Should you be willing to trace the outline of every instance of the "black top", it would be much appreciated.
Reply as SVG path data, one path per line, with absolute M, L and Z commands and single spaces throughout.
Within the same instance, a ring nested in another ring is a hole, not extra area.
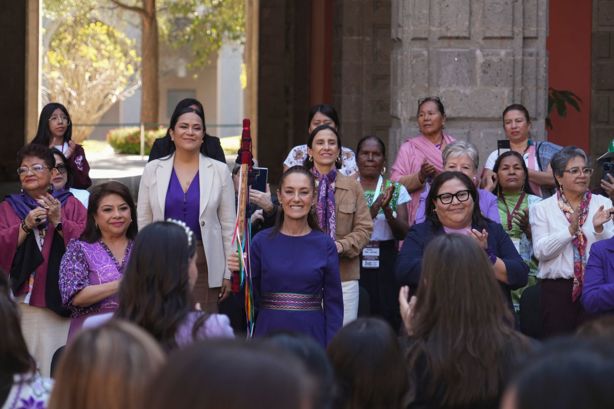
M 419 284 L 424 250 L 431 240 L 440 234 L 445 234 L 443 227 L 436 227 L 429 219 L 422 223 L 411 226 L 398 255 L 395 270 L 397 281 L 402 285 L 409 285 L 415 290 Z M 500 224 L 490 221 L 486 221 L 486 229 L 488 233 L 488 248 L 505 263 L 509 284 L 499 282 L 508 304 L 512 309 L 510 290 L 521 288 L 527 284 L 529 268 L 518 253 L 513 243 Z
M 204 142 L 201 146 L 200 150 L 202 154 L 206 156 L 224 163 L 226 163 L 225 155 L 221 146 L 220 139 L 217 137 L 205 134 Z M 166 136 L 156 139 L 151 149 L 148 161 L 150 161 L 164 157 L 174 152 L 174 144 L 168 134 Z

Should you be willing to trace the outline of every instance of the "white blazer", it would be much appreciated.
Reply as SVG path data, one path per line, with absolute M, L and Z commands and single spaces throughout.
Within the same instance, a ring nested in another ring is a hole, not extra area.
M 232 253 L 231 243 L 236 214 L 235 209 L 235 194 L 231 176 L 227 165 L 219 161 L 206 157 L 201 154 L 199 160 L 200 215 L 199 220 L 203 243 L 208 269 L 208 282 L 210 288 L 220 287 L 224 278 L 230 279 L 230 272 L 226 265 L 227 256 Z M 173 169 L 174 153 L 169 156 L 149 162 L 145 167 L 140 183 L 138 197 L 137 212 L 138 226 L 140 230 L 151 222 L 164 220 L 166 197 Z

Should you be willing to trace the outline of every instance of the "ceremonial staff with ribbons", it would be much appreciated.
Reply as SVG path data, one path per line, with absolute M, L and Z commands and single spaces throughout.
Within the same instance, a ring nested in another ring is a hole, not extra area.
M 253 336 L 254 324 L 254 305 L 252 281 L 250 262 L 251 222 L 247 215 L 249 200 L 249 195 L 250 187 L 253 181 L 253 164 L 252 143 L 249 119 L 243 119 L 243 124 L 241 144 L 238 154 L 240 161 L 239 181 L 237 207 L 237 214 L 235 228 L 233 236 L 233 244 L 236 244 L 239 257 L 240 269 L 238 272 L 233 272 L 232 290 L 235 294 L 243 290 L 248 337 Z

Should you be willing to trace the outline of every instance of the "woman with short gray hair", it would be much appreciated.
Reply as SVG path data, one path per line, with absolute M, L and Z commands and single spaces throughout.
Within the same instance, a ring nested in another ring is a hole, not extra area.
M 529 208 L 534 252 L 540 263 L 537 276 L 541 281 L 541 297 L 542 335 L 545 337 L 573 332 L 585 320 L 585 313 L 580 301 L 584 279 L 585 266 L 591 246 L 594 242 L 614 236 L 614 226 L 611 220 L 612 202 L 608 198 L 590 193 L 589 184 L 593 170 L 589 165 L 586 153 L 580 148 L 570 146 L 563 149 L 554 155 L 550 163 L 553 173 L 557 190 L 556 194 L 540 202 Z
M 479 167 L 479 153 L 475 145 L 470 142 L 461 140 L 446 145 L 442 153 L 444 171 L 458 171 L 468 176 L 477 187 L 479 183 L 478 171 Z M 498 210 L 496 196 L 489 191 L 484 189 L 478 189 L 479 203 L 482 214 L 489 219 L 500 224 L 500 216 Z M 421 223 L 425 221 L 425 204 L 423 201 L 418 208 L 416 215 L 416 223 Z

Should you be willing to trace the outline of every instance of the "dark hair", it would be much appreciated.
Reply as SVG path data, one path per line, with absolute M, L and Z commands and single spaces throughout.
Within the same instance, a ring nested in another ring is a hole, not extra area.
M 367 135 L 360 139 L 357 145 L 356 151 L 356 155 L 358 155 L 362 147 L 363 143 L 367 141 L 368 140 L 374 140 L 380 147 L 380 149 L 385 159 L 386 155 L 386 148 L 384 143 L 381 138 L 375 135 Z
M 327 357 L 325 350 L 316 342 L 305 334 L 282 332 L 280 333 L 272 333 L 268 337 L 263 339 L 263 343 L 279 349 L 290 354 L 299 359 L 316 383 L 315 388 L 314 407 L 320 409 L 328 409 L 332 407 L 334 386 L 335 382 L 333 369 Z
M 590 166 L 590 161 L 584 150 L 576 146 L 567 146 L 554 154 L 550 162 L 556 186 L 560 188 L 559 182 L 555 177 L 563 177 L 565 169 L 569 161 L 577 157 L 582 157 L 585 161 L 587 166 Z
M 472 215 L 472 225 L 476 227 L 486 228 L 488 218 L 482 215 L 479 205 L 479 198 L 477 188 L 468 176 L 458 171 L 444 171 L 436 176 L 433 180 L 431 187 L 426 200 L 426 218 L 432 222 L 435 228 L 441 227 L 441 223 L 435 210 L 435 202 L 439 193 L 439 190 L 444 183 L 450 180 L 456 179 L 460 180 L 469 192 L 474 204 Z
M 101 233 L 95 221 L 94 217 L 98 210 L 102 199 L 112 194 L 118 195 L 127 203 L 130 208 L 131 218 L 131 222 L 126 233 L 127 238 L 132 240 L 136 237 L 138 232 L 137 221 L 136 207 L 129 190 L 124 184 L 116 181 L 111 181 L 94 186 L 91 190 L 88 203 L 86 225 L 83 232 L 80 237 L 80 240 L 90 243 L 98 241 L 101 237 Z
M 576 331 L 576 335 L 581 338 L 607 338 L 610 342 L 614 340 L 614 315 L 608 314 L 584 322 Z
M 186 98 L 178 102 L 171 116 L 169 128 L 167 130 L 165 137 L 169 139 L 170 145 L 170 149 L 169 153 L 172 154 L 176 149 L 174 142 L 171 140 L 170 130 L 174 128 L 180 116 L 186 113 L 192 112 L 197 114 L 201 118 L 203 125 L 203 145 L 201 149 L 206 156 L 210 156 L 208 152 L 207 147 L 204 141 L 206 137 L 206 125 L 203 105 L 198 100 L 191 98 Z
M 283 187 L 285 179 L 291 174 L 301 174 L 305 176 L 309 179 L 309 183 L 312 189 L 315 198 L 317 194 L 316 189 L 315 179 L 311 172 L 304 167 L 296 165 L 291 167 L 284 172 L 283 173 L 279 181 L 279 192 Z M 277 213 L 275 223 L 271 231 L 271 235 L 278 234 L 284 222 L 284 215 L 283 208 L 280 203 Z M 312 230 L 321 231 L 318 221 L 314 212 L 310 211 L 307 218 L 308 225 Z
M 328 125 L 320 125 L 313 130 L 310 134 L 308 138 L 307 144 L 308 148 L 312 148 L 313 141 L 316 135 L 320 132 L 324 130 L 329 130 L 333 132 L 336 137 L 339 151 L 339 155 L 335 163 L 335 167 L 339 170 L 342 166 L 342 148 L 341 137 L 338 131 L 334 128 Z M 309 158 L 306 158 L 303 165 L 305 168 L 310 169 L 314 167 L 314 162 L 309 160 Z
M 471 403 L 497 399 L 512 366 L 521 349 L 528 348 L 528 341 L 513 329 L 513 318 L 494 275 L 493 267 L 484 250 L 480 248 L 475 240 L 467 236 L 455 234 L 443 234 L 435 237 L 425 248 L 422 264 L 422 271 L 412 323 L 412 344 L 409 351 L 409 368 L 426 367 L 425 372 L 429 375 L 423 384 L 424 379 L 412 379 L 423 388 L 417 391 L 429 400 L 441 399 L 441 407 L 472 407 Z
M 518 376 L 508 390 L 516 390 L 516 409 L 572 409 L 581 408 L 585 409 L 610 408 L 614 399 L 614 360 L 612 355 L 611 340 L 605 342 L 597 340 L 581 340 L 574 338 L 563 338 L 546 343 L 528 359 Z
M 4 402 L 10 393 L 13 383 L 14 375 L 32 373 L 36 372 L 36 363 L 29 353 L 26 343 L 21 330 L 20 316 L 18 307 L 16 303 L 12 298 L 8 276 L 5 272 L 0 269 L 0 322 L 2 323 L 3 333 L 0 339 L 0 383 L 0 402 Z
M 123 276 L 118 293 L 119 307 L 115 314 L 116 317 L 128 320 L 144 328 L 168 350 L 177 348 L 175 337 L 178 328 L 191 310 L 193 303 L 188 274 L 190 259 L 194 256 L 196 249 L 195 239 L 189 240 L 185 228 L 173 222 L 159 221 L 148 225 L 139 232 L 135 241 L 126 271 Z M 193 336 L 203 324 L 207 316 L 203 314 L 193 329 Z
M 512 156 L 516 158 L 520 162 L 522 167 L 525 174 L 524 182 L 523 187 L 523 191 L 528 194 L 534 194 L 529 183 L 528 169 L 522 155 L 516 151 L 510 150 L 501 154 L 497 159 L 493 167 L 493 172 L 496 174 L 498 171 L 502 160 L 508 157 Z M 499 195 L 503 190 L 498 182 L 493 192 L 495 195 Z
M 308 120 L 307 125 L 309 129 L 309 127 L 311 122 L 316 113 L 320 113 L 326 116 L 331 119 L 334 123 L 336 128 L 339 129 L 340 125 L 339 118 L 337 112 L 333 106 L 326 104 L 319 104 L 311 107 L 311 108 L 308 114 Z
M 33 144 L 39 144 L 48 147 L 52 139 L 51 133 L 49 129 L 49 120 L 56 109 L 60 109 L 65 114 L 68 119 L 68 123 L 66 131 L 64 135 L 64 142 L 70 141 L 72 137 L 72 123 L 69 112 L 64 105 L 56 102 L 51 102 L 44 106 L 40 114 L 37 132 L 34 138 L 31 142 Z
M 54 168 L 55 166 L 55 155 L 61 156 L 60 157 L 62 161 L 65 166 L 67 178 L 67 182 L 64 188 L 68 190 L 72 185 L 73 179 L 73 174 L 71 168 L 67 165 L 68 161 L 66 157 L 63 153 L 63 152 L 59 150 L 56 148 L 51 148 L 52 155 L 54 155 Z
M 423 105 L 428 102 L 432 102 L 435 103 L 440 114 L 444 117 L 446 116 L 444 106 L 440 98 L 431 96 L 432 97 L 426 97 L 418 100 L 418 103 L 417 116 L 419 116 L 419 113 L 422 106 Z
M 335 371 L 339 392 L 337 408 L 401 408 L 403 399 L 407 393 L 408 385 L 408 373 L 398 341 L 390 325 L 382 320 L 374 318 L 359 318 L 343 327 L 335 336 L 330 343 L 327 350 L 329 358 Z
M 19 167 L 23 161 L 27 157 L 35 157 L 40 159 L 51 169 L 55 167 L 55 159 L 51 151 L 48 146 L 39 144 L 30 143 L 21 148 L 17 153 L 17 162 Z
M 304 407 L 302 403 L 311 398 L 312 382 L 302 366 L 294 357 L 256 342 L 249 343 L 238 340 L 223 340 L 198 343 L 177 351 L 153 381 L 146 396 L 145 407 L 152 409 L 172 408 L 179 409 L 190 409 L 200 402 L 200 406 L 209 409 L 298 409 Z
M 526 122 L 530 124 L 531 122 L 529 112 L 525 106 L 521 104 L 511 104 L 505 108 L 502 114 L 502 120 L 505 120 L 505 116 L 508 112 L 513 111 L 520 111 L 523 115 L 525 118 Z

